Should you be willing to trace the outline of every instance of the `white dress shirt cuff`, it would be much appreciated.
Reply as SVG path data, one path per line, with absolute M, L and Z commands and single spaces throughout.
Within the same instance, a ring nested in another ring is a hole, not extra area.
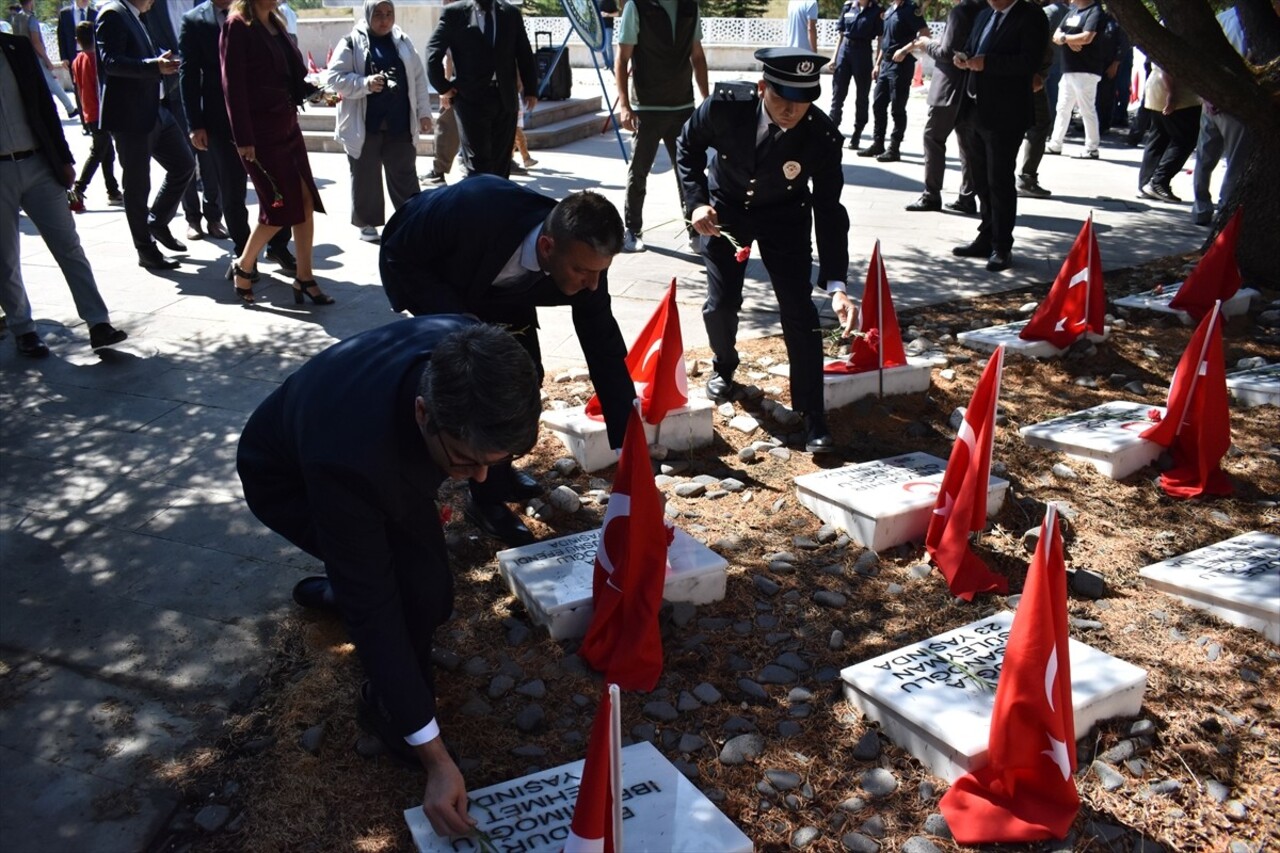
M 415 747 L 432 741 L 440 736 L 440 729 L 437 721 L 434 717 L 426 726 L 404 738 L 409 745 Z
M 826 291 L 829 295 L 838 292 L 844 293 L 847 292 L 846 283 L 839 281 L 828 281 L 826 284 Z

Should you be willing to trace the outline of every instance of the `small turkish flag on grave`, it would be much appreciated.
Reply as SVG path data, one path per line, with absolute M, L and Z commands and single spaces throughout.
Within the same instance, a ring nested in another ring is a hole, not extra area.
M 956 780 L 940 801 L 940 808 L 956 841 L 962 844 L 1019 843 L 1066 837 L 1080 806 L 1073 775 L 1076 768 L 1075 737 L 1067 627 L 1066 580 L 1061 537 L 1055 507 L 1049 505 L 1006 646 L 991 719 L 987 765 Z
M 688 401 L 687 376 L 681 330 L 676 299 L 676 279 L 673 277 L 667 294 L 638 336 L 627 356 L 626 365 L 640 398 L 644 420 L 650 424 L 659 424 L 668 412 L 686 405 Z M 585 414 L 597 420 L 602 418 L 602 408 L 597 395 L 593 395 L 586 405 Z
M 648 692 L 655 687 L 663 667 L 663 652 L 658 617 L 665 582 L 668 547 L 674 532 L 665 526 L 660 497 L 655 483 L 637 403 L 630 415 L 617 469 L 617 474 L 604 519 L 594 565 L 593 588 L 594 614 L 578 653 L 585 661 L 623 689 Z
M 618 685 L 608 683 L 594 720 L 582 773 L 569 836 L 563 848 L 564 853 L 611 853 L 622 850 L 621 837 L 622 820 L 620 799 L 622 761 L 620 744 L 621 727 Z
M 1231 218 L 1171 300 L 1169 307 L 1187 312 L 1198 323 L 1212 310 L 1216 301 L 1227 301 L 1239 290 L 1241 279 L 1236 258 L 1236 253 L 1243 208 L 1238 206 Z
M 1067 256 L 1048 294 L 1018 337 L 1024 340 L 1045 341 L 1060 349 L 1066 349 L 1087 331 L 1100 335 L 1104 332 L 1105 300 L 1102 266 L 1091 214 Z
M 1176 467 L 1160 475 L 1161 486 L 1170 497 L 1181 498 L 1230 494 L 1234 489 L 1219 464 L 1230 446 L 1230 415 L 1223 353 L 1221 303 L 1217 302 L 1197 327 L 1174 373 L 1164 417 L 1160 422 L 1144 431 L 1140 436 L 1170 449 Z
M 853 338 L 851 353 L 847 361 L 837 361 L 825 366 L 825 373 L 848 374 L 904 365 L 907 363 L 897 319 L 880 250 L 880 243 L 877 239 L 867 271 L 860 314 L 859 335 Z
M 1008 579 L 991 571 L 969 548 L 969 533 L 983 531 L 986 521 L 991 457 L 993 446 L 996 407 L 999 395 L 1004 349 L 1002 344 L 993 354 L 982 375 L 966 410 L 950 455 L 926 537 L 926 548 L 933 562 L 943 574 L 953 595 L 970 601 L 976 593 L 989 592 L 1007 593 Z

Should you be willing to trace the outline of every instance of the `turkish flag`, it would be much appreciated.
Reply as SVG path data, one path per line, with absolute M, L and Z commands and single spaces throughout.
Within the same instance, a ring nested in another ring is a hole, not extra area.
M 982 531 L 986 524 L 990 463 L 993 447 L 995 412 L 999 394 L 1004 348 L 998 347 L 988 363 L 971 398 L 948 461 L 925 541 L 929 555 L 946 579 L 951 593 L 968 601 L 977 593 L 990 592 L 1007 593 L 1008 579 L 993 572 L 971 552 L 968 542 L 969 533 Z
M 623 689 L 649 692 L 654 688 L 663 669 L 663 652 L 658 617 L 665 582 L 668 548 L 673 532 L 666 527 L 660 497 L 654 479 L 638 407 L 631 412 L 617 468 L 617 473 L 602 527 L 594 565 L 593 588 L 594 615 L 577 653 L 589 664 Z
M 1009 635 L 995 697 L 989 737 L 987 765 L 956 780 L 940 801 L 940 808 L 956 841 L 965 845 L 1028 842 L 1066 837 L 1080 806 L 1073 775 L 1076 768 L 1075 734 L 1067 628 L 1066 576 L 1056 510 L 1050 504 Z
M 827 374 L 851 374 L 884 368 L 902 366 L 907 363 L 899 327 L 880 250 L 880 243 L 877 239 L 867 271 L 860 314 L 859 336 L 853 337 L 852 348 L 848 361 L 835 361 L 824 368 Z
M 1066 349 L 1086 331 L 1101 335 L 1104 331 L 1105 297 L 1102 266 L 1091 214 L 1082 227 L 1049 292 L 1019 336 L 1023 340 L 1048 342 L 1059 349 Z
M 1196 329 L 1174 373 L 1164 420 L 1142 432 L 1141 437 L 1169 448 L 1176 466 L 1160 475 L 1161 486 L 1170 497 L 1181 498 L 1231 494 L 1234 489 L 1219 464 L 1230 446 L 1230 420 L 1222 337 L 1221 302 L 1217 302 Z
M 594 719 L 583 768 L 569 836 L 563 848 L 564 853 L 610 853 L 621 848 L 621 823 L 619 791 L 621 787 L 620 711 L 617 685 L 607 684 Z
M 1236 258 L 1236 250 L 1239 234 L 1243 208 L 1241 205 L 1235 212 L 1196 266 L 1170 301 L 1170 307 L 1187 312 L 1198 323 L 1213 309 L 1215 301 L 1227 301 L 1239 290 L 1241 278 Z
M 686 405 L 688 401 L 687 376 L 681 330 L 676 299 L 676 279 L 673 277 L 667 294 L 641 332 L 628 353 L 626 365 L 640 398 L 644 420 L 650 424 L 659 424 L 669 411 Z M 585 413 L 595 419 L 602 419 L 602 409 L 597 395 L 593 395 L 586 405 Z

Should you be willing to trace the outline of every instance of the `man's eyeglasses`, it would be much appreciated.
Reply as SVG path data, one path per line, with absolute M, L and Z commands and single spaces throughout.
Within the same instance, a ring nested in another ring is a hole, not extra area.
M 449 445 L 444 439 L 445 433 L 429 421 L 425 428 L 425 432 L 435 438 L 451 470 L 471 470 L 498 466 L 511 463 L 517 457 L 513 454 L 509 453 L 497 459 L 486 461 L 482 461 L 469 457 L 456 455 L 450 450 Z

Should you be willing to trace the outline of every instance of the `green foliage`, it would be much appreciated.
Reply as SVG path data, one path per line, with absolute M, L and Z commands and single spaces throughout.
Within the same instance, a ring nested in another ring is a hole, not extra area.
M 557 17 L 565 15 L 560 0 L 525 0 L 520 10 L 525 17 Z
M 770 6 L 769 0 L 702 0 L 700 7 L 702 17 L 729 17 L 752 18 L 764 17 Z

